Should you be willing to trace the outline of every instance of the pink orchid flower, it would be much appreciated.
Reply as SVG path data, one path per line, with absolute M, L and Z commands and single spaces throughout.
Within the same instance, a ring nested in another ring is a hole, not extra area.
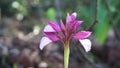
M 40 49 L 42 49 L 50 43 L 53 42 L 60 40 L 64 45 L 65 43 L 66 42 L 67 42 L 71 40 L 73 38 L 74 38 L 80 41 L 80 42 L 83 46 L 83 48 L 84 48 L 86 52 L 90 51 L 91 47 L 91 41 L 89 39 L 85 39 L 90 36 L 92 32 L 88 31 L 80 31 L 78 32 L 76 31 L 80 25 L 81 25 L 83 21 L 79 20 L 76 20 L 77 14 L 75 12 L 70 15 L 68 14 L 66 18 L 66 25 L 63 24 L 62 20 L 60 20 L 60 24 L 59 24 L 56 22 L 47 22 L 49 23 L 45 26 L 44 31 L 44 35 L 46 36 L 42 37 L 42 38 L 40 42 Z

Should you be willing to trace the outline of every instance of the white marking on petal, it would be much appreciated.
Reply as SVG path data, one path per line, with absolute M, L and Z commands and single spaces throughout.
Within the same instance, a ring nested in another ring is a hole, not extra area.
M 76 18 L 77 14 L 75 11 L 74 13 L 71 14 L 74 15 Z
M 47 37 L 42 37 L 41 41 L 40 42 L 40 46 L 39 46 L 41 50 L 50 43 L 53 41 L 51 40 Z
M 44 29 L 44 32 L 55 32 L 55 31 L 50 25 L 46 25 Z
M 82 39 L 84 40 L 79 40 L 83 46 L 86 52 L 90 51 L 91 49 L 91 41 L 88 39 Z

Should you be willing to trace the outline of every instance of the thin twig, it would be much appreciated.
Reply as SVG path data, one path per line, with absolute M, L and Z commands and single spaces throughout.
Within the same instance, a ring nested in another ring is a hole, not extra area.
M 92 29 L 98 21 L 97 19 L 98 9 L 98 0 L 96 0 L 96 4 L 95 11 L 94 20 L 92 24 L 91 25 L 87 30 L 91 31 Z
M 56 11 L 58 23 L 60 24 L 61 13 L 60 8 L 60 0 L 53 0 L 55 1 L 54 4 L 55 2 L 55 6 L 57 13 Z

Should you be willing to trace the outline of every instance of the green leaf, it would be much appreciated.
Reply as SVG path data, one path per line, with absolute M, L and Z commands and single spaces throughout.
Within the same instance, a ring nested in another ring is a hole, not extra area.
M 109 28 L 110 27 L 109 23 L 109 19 L 106 8 L 105 7 L 101 1 L 102 0 L 99 0 L 98 9 L 98 16 L 97 14 L 98 20 L 100 22 L 97 23 L 94 29 L 95 30 L 95 34 L 98 40 L 101 44 L 103 44 L 107 37 Z
M 13 65 L 13 68 L 17 68 L 17 64 L 15 62 Z
M 56 16 L 56 10 L 53 8 L 49 8 L 46 14 L 47 14 L 48 19 L 53 20 L 55 20 Z
M 102 45 L 104 42 L 107 37 L 109 28 L 110 27 L 108 18 L 106 16 L 105 20 L 102 21 L 97 24 L 95 28 L 95 34 L 98 39 L 98 40 Z

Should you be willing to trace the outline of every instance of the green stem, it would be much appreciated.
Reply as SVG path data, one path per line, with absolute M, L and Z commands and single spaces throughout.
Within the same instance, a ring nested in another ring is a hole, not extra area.
M 68 68 L 69 62 L 69 52 L 70 54 L 69 46 L 69 42 L 66 42 L 64 46 L 64 68 Z
M 13 65 L 13 68 L 17 68 L 17 64 L 15 62 Z

